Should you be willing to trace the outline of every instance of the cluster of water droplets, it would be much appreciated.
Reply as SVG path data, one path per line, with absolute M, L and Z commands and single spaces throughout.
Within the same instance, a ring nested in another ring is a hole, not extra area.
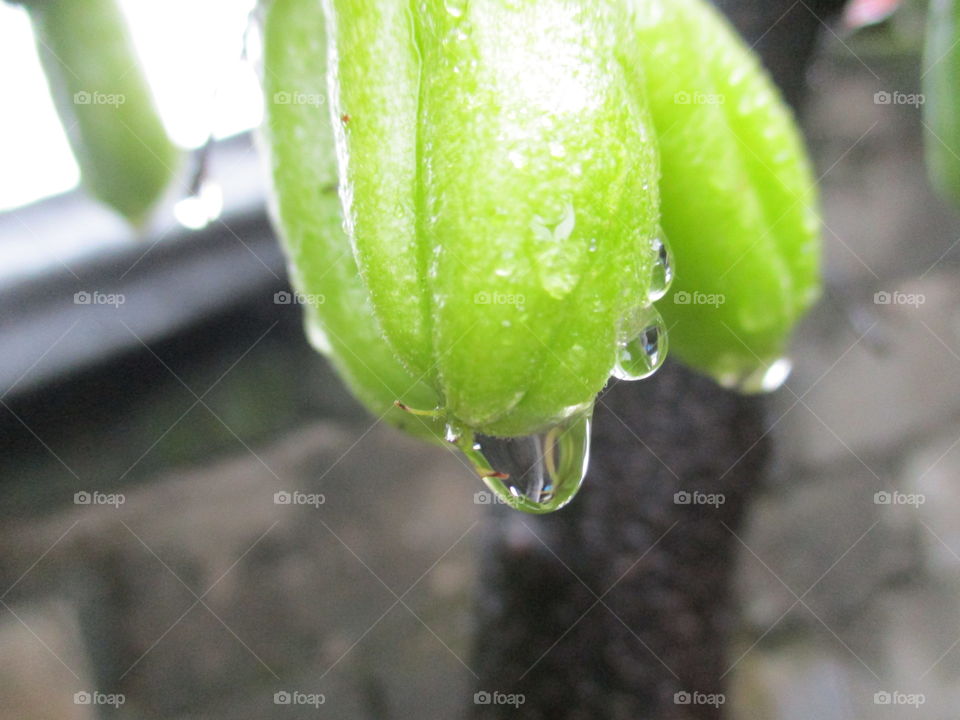
M 662 365 L 668 352 L 668 340 L 665 322 L 653 303 L 663 297 L 669 289 L 673 276 L 671 252 L 662 230 L 651 241 L 650 251 L 653 259 L 648 295 L 621 319 L 618 335 L 616 362 L 612 372 L 613 376 L 621 380 L 634 381 L 651 377 Z
M 481 435 L 449 425 L 446 439 L 460 448 L 501 502 L 523 512 L 543 514 L 555 511 L 569 503 L 582 485 L 589 464 L 590 432 L 593 405 L 572 409 L 567 418 L 541 433 L 518 438 L 500 438 Z M 648 293 L 621 321 L 618 333 L 617 360 L 612 375 L 623 380 L 638 380 L 648 377 L 661 367 L 667 354 L 667 333 L 663 319 L 652 304 L 666 295 L 673 278 L 671 252 L 662 232 L 650 242 L 650 280 Z

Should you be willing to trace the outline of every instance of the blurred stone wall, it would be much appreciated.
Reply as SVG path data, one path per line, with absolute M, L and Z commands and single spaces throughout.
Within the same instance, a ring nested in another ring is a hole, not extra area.
M 448 450 L 427 448 L 364 415 L 303 340 L 296 308 L 289 308 L 280 323 L 249 309 L 198 357 L 178 346 L 161 347 L 108 373 L 105 397 L 46 397 L 43 407 L 13 407 L 33 432 L 5 428 L 0 508 L 0 719 L 33 718 L 250 718 L 277 717 L 373 718 L 454 717 L 471 702 L 468 682 L 473 568 L 487 496 L 466 466 Z M 127 393 L 141 401 L 123 405 Z

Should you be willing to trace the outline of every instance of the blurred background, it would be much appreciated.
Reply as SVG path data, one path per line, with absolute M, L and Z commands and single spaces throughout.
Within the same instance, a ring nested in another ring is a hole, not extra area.
M 203 183 L 191 193 L 191 167 L 186 167 L 143 237 L 77 190 L 78 171 L 47 93 L 26 16 L 20 9 L 0 4 L 0 168 L 0 718 L 459 718 L 471 702 L 473 606 L 490 496 L 455 454 L 409 440 L 364 413 L 304 338 L 280 253 L 265 214 L 263 177 L 250 130 L 260 121 L 259 91 L 243 40 L 253 2 L 121 2 L 166 128 L 177 145 L 196 150 L 214 138 Z M 775 440 L 775 462 L 740 539 L 737 584 L 739 616 L 727 672 L 729 718 L 789 720 L 922 717 L 955 720 L 960 697 L 960 216 L 932 193 L 924 171 L 920 86 L 923 3 L 910 3 L 891 22 L 857 31 L 835 25 L 823 30 L 801 119 L 821 178 L 828 293 L 794 338 L 792 379 L 771 398 L 767 428 Z M 865 19 L 877 19 L 895 3 L 859 3 Z

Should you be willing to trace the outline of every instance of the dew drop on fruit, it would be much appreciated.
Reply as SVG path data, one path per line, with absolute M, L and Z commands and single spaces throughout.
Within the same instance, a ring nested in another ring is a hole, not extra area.
M 537 259 L 537 267 L 542 287 L 554 298 L 561 299 L 571 292 L 580 280 L 581 265 L 584 260 L 586 249 L 582 242 L 571 242 L 577 221 L 575 208 L 570 198 L 562 198 L 555 206 L 545 209 L 542 214 L 535 215 L 530 223 Z
M 470 447 L 462 449 L 484 477 L 484 481 L 503 503 L 515 509 L 530 513 L 541 514 L 556 511 L 568 504 L 579 490 L 588 469 L 592 406 L 541 433 L 519 438 L 501 438 L 479 435 L 472 438 Z
M 653 258 L 653 263 L 650 286 L 648 293 L 648 299 L 652 302 L 659 300 L 666 294 L 673 280 L 673 267 L 672 254 L 666 236 L 661 232 L 651 240 L 651 247 Z
M 667 355 L 668 345 L 666 326 L 660 313 L 651 305 L 634 311 L 621 326 L 621 337 L 617 347 L 617 358 L 612 375 L 621 380 L 632 381 L 644 379 L 655 373 L 662 365 Z

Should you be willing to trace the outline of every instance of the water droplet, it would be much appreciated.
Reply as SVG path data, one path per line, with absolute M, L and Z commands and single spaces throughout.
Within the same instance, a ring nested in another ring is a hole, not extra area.
M 220 216 L 223 206 L 223 197 L 221 188 L 219 184 L 211 181 L 204 181 L 196 193 L 184 198 L 177 202 L 174 208 L 174 215 L 181 225 L 187 228 L 197 230 L 201 229 Z
M 581 486 L 588 469 L 592 410 L 591 406 L 540 434 L 508 439 L 479 435 L 472 439 L 469 446 L 461 440 L 461 447 L 483 477 L 486 484 L 502 502 L 524 512 L 542 514 L 559 510 L 571 501 Z
M 584 249 L 582 243 L 569 241 L 576 227 L 576 211 L 569 198 L 565 198 L 559 206 L 545 210 L 543 215 L 534 215 L 530 226 L 534 236 L 538 258 L 538 270 L 542 286 L 554 297 L 559 299 L 564 297 L 573 290 L 580 278 L 579 267 L 584 258 Z
M 667 355 L 668 341 L 665 323 L 659 312 L 651 306 L 635 310 L 621 326 L 621 337 L 617 349 L 617 358 L 612 375 L 621 380 L 632 381 L 644 379 L 654 374 L 662 365 Z
M 673 263 L 671 249 L 662 231 L 650 241 L 654 260 L 648 297 L 651 302 L 661 299 L 668 291 L 673 279 Z
M 534 216 L 531 227 L 537 238 L 547 243 L 560 244 L 567 241 L 573 232 L 576 222 L 576 216 L 574 208 L 571 202 L 567 201 L 563 204 L 561 211 L 558 216 L 545 218 L 538 215 Z
M 769 364 L 762 366 L 751 372 L 741 375 L 734 375 L 721 379 L 721 385 L 744 393 L 753 394 L 772 392 L 780 388 L 790 376 L 793 367 L 792 362 L 787 358 L 780 358 Z

